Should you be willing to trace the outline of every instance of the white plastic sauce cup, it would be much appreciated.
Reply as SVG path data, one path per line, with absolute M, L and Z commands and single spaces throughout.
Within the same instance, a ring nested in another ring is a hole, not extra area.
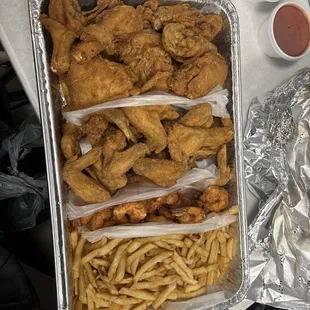
M 291 56 L 282 51 L 282 50 L 278 45 L 275 38 L 274 33 L 274 23 L 275 17 L 280 8 L 284 6 L 290 5 L 294 6 L 300 10 L 305 16 L 310 21 L 309 14 L 306 9 L 302 6 L 294 2 L 284 2 L 277 6 L 272 12 L 269 18 L 264 21 L 259 30 L 258 37 L 258 41 L 261 48 L 265 54 L 271 57 L 276 58 L 281 58 L 290 61 L 294 61 L 299 59 L 305 56 L 310 50 L 310 44 L 307 48 L 301 55 L 297 56 Z

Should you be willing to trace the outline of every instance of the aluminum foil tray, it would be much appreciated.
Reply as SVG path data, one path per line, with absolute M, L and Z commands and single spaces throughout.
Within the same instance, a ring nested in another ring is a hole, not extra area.
M 52 44 L 50 36 L 41 26 L 39 19 L 40 13 L 47 13 L 49 0 L 28 0 L 32 36 L 42 125 L 44 138 L 50 201 L 55 259 L 55 268 L 58 302 L 58 309 L 73 309 L 73 287 L 71 279 L 71 251 L 69 241 L 69 232 L 65 206 L 67 191 L 62 178 L 63 157 L 60 149 L 61 129 L 62 120 L 61 109 L 62 104 L 57 77 L 49 70 L 49 63 L 52 52 Z M 226 85 L 230 93 L 230 101 L 228 105 L 229 112 L 233 115 L 235 127 L 235 137 L 233 145 L 234 155 L 229 162 L 236 172 L 230 191 L 233 196 L 234 203 L 239 203 L 241 209 L 238 226 L 239 240 L 235 256 L 226 278 L 220 284 L 219 289 L 223 289 L 225 297 L 203 303 L 199 309 L 226 309 L 238 303 L 245 297 L 248 287 L 249 274 L 248 267 L 247 232 L 245 197 L 245 185 L 243 163 L 242 112 L 241 107 L 240 54 L 239 23 L 236 9 L 229 0 L 194 0 L 186 2 L 199 9 L 203 13 L 214 13 L 221 14 L 224 18 L 224 26 L 215 43 L 218 47 L 220 52 L 226 59 L 229 65 L 229 76 Z M 177 1 L 161 0 L 160 5 L 173 4 L 183 2 L 182 0 Z M 79 0 L 84 7 L 88 6 L 93 0 Z M 129 0 L 124 3 L 131 5 L 142 4 L 136 0 Z M 193 309 L 189 300 L 186 309 Z

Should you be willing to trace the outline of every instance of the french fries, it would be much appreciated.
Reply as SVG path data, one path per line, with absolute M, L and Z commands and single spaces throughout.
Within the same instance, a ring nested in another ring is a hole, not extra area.
M 163 307 L 168 300 L 190 299 L 205 294 L 207 290 L 206 286 L 216 285 L 219 278 L 223 276 L 227 269 L 227 263 L 233 258 L 234 242 L 233 234 L 228 226 L 209 232 L 189 235 L 179 234 L 130 239 L 112 239 L 104 238 L 98 242 L 91 244 L 74 232 L 71 236 L 73 251 L 73 276 L 75 283 L 76 304 L 78 308 L 86 307 L 87 310 L 104 308 L 119 310 L 144 310 L 151 306 L 154 310 Z

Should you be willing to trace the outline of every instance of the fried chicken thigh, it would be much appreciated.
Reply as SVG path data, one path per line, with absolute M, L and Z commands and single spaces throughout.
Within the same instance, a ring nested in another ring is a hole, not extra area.
M 197 58 L 201 56 L 205 53 L 209 51 L 213 51 L 217 52 L 216 46 L 202 36 L 198 34 L 193 30 L 189 28 L 186 28 L 183 24 L 177 23 L 172 23 L 165 26 L 163 30 L 162 40 L 164 49 L 177 61 L 183 63 L 188 63 L 192 62 Z
M 141 158 L 134 164 L 133 169 L 136 174 L 144 176 L 148 178 L 158 185 L 165 187 L 171 186 L 175 184 L 178 179 L 182 177 L 188 169 L 186 165 L 182 163 L 177 162 L 170 160 L 165 160 L 150 158 Z
M 174 72 L 173 76 L 168 79 L 168 83 L 170 87 L 176 94 L 187 97 L 191 99 L 195 99 L 203 96 L 210 92 L 213 88 L 220 84 L 223 85 L 226 79 L 228 71 L 228 67 L 224 58 L 218 53 L 209 52 L 204 55 L 196 60 L 192 63 L 188 64 L 183 64 L 178 70 Z
M 206 15 L 200 15 L 196 22 L 195 28 L 196 32 L 203 36 L 205 38 L 210 41 L 212 41 L 215 37 L 221 30 L 223 26 L 223 19 L 221 16 L 213 14 L 208 14 Z
M 91 60 L 82 64 L 72 61 L 69 71 L 63 78 L 62 83 L 64 94 L 67 102 L 67 106 L 65 106 L 64 111 L 76 110 L 86 108 L 107 101 L 125 97 L 128 97 L 133 89 L 133 85 L 135 81 L 130 71 L 129 71 L 122 65 L 118 63 L 112 62 L 100 56 L 97 56 Z

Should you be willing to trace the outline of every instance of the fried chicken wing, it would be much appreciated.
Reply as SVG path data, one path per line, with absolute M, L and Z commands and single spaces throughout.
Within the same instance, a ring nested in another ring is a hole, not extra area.
M 188 169 L 186 165 L 182 163 L 177 162 L 170 160 L 163 160 L 151 158 L 141 158 L 133 165 L 133 169 L 136 174 L 144 176 L 150 179 L 155 183 L 161 186 L 166 187 L 174 185 L 178 179 L 182 177 Z
M 63 25 L 65 26 L 66 24 L 66 19 L 64 5 L 64 1 L 62 0 L 51 0 L 49 1 L 48 14 L 49 18 L 50 18 L 57 21 Z
M 63 126 L 63 135 L 61 141 L 61 148 L 65 158 L 69 159 L 76 155 L 80 155 L 81 153 L 80 147 L 79 140 L 85 135 L 81 126 L 73 125 L 75 124 L 65 123 Z
M 134 143 L 138 142 L 137 141 L 136 137 L 133 131 L 130 127 L 129 122 L 124 113 L 121 109 L 105 109 L 98 112 L 107 118 L 109 122 L 114 124 L 121 130 L 128 140 L 133 142 Z
M 143 31 L 143 24 L 141 15 L 136 11 L 134 7 L 125 5 L 119 5 L 111 9 L 105 10 L 95 18 L 96 24 L 91 24 L 84 28 L 81 34 L 80 39 L 83 41 L 98 41 L 105 49 L 108 53 L 113 54 L 116 52 L 116 42 L 119 40 L 126 40 L 130 38 L 133 34 Z
M 216 46 L 202 36 L 198 34 L 193 30 L 189 28 L 186 28 L 183 24 L 177 23 L 172 23 L 165 26 L 163 30 L 162 41 L 164 49 L 177 61 L 183 63 L 190 63 L 207 52 L 212 51 L 217 52 Z
M 65 16 L 65 26 L 71 30 L 77 33 L 79 33 L 84 26 L 86 25 L 87 21 L 85 17 L 83 15 L 78 0 L 63 0 L 63 5 Z
M 123 150 L 127 145 L 126 138 L 122 131 L 118 129 L 112 129 L 104 136 L 102 144 L 103 164 L 105 166 L 106 166 L 113 156 L 115 152 L 117 152 Z
M 177 94 L 181 96 L 185 96 L 191 99 L 195 99 L 203 96 L 210 92 L 215 86 L 219 85 L 223 85 L 227 76 L 228 71 L 228 67 L 224 58 L 220 54 L 212 52 L 209 52 L 197 59 L 193 63 L 181 65 L 179 69 L 174 72 L 173 76 L 168 79 L 168 84 L 171 89 Z
M 140 107 L 127 107 L 123 108 L 124 113 L 131 124 L 140 132 L 147 138 L 147 144 L 149 145 L 150 149 L 154 149 L 156 154 L 160 152 L 167 146 L 167 136 L 165 130 L 162 125 L 160 119 L 159 114 L 155 112 L 151 112 L 147 110 L 144 106 Z
M 134 175 L 129 177 L 128 178 L 128 184 L 132 184 L 147 183 L 154 183 L 151 180 L 143 176 L 138 175 Z
M 104 167 L 102 171 L 106 178 L 115 178 L 125 174 L 132 167 L 136 161 L 145 156 L 148 151 L 149 151 L 146 145 L 142 143 L 138 143 L 129 148 L 124 151 L 120 152 L 116 152 L 113 156 L 110 162 Z
M 163 6 L 159 7 L 156 11 L 153 18 L 152 23 L 154 29 L 158 31 L 166 25 L 172 23 L 180 23 L 187 27 L 194 27 L 197 19 L 200 13 L 197 9 L 192 7 L 188 4 L 175 4 L 177 5 Z
M 202 147 L 195 153 L 194 157 L 196 161 L 200 160 L 205 159 L 213 155 L 216 155 L 218 151 L 219 147 Z
M 206 103 L 202 103 L 195 106 L 190 110 L 181 118 L 180 123 L 185 126 L 192 127 L 200 127 L 207 128 L 211 127 L 212 123 L 213 123 L 212 108 L 210 104 Z
M 109 123 L 107 119 L 102 115 L 98 114 L 92 114 L 84 117 L 82 123 L 83 130 L 84 132 L 87 136 L 89 140 L 89 141 L 93 147 L 100 146 L 101 144 L 101 140 L 104 134 L 108 127 Z
M 228 203 L 229 196 L 227 191 L 225 189 L 218 186 L 208 186 L 203 192 L 199 199 L 203 204 L 203 206 L 206 211 L 213 212 L 217 212 L 217 213 L 222 211 L 227 207 Z
M 123 65 L 107 60 L 100 56 L 97 56 L 89 61 L 82 64 L 72 61 L 69 70 L 62 81 L 63 90 L 67 103 L 63 111 L 71 111 L 86 108 L 103 102 L 120 98 L 128 97 L 133 89 L 133 85 L 135 81 L 133 77 L 127 69 Z
M 146 91 L 150 89 L 168 90 L 167 79 L 172 74 L 173 68 L 171 59 L 168 53 L 161 48 L 161 35 L 155 32 L 144 31 L 137 34 L 127 41 L 118 44 L 118 52 L 123 62 L 128 65 L 138 78 L 138 87 L 142 88 L 142 91 Z
M 212 41 L 217 34 L 221 31 L 223 24 L 223 19 L 221 16 L 213 14 L 208 14 L 204 15 L 200 15 L 198 19 L 196 20 L 195 29 L 197 33 L 198 33 L 207 39 L 207 40 Z
M 51 69 L 54 73 L 61 74 L 66 73 L 70 66 L 70 53 L 73 43 L 77 37 L 76 33 L 73 32 L 57 21 L 47 17 L 46 15 L 41 15 L 40 20 L 41 24 L 47 29 L 50 34 L 52 38 L 53 44 L 53 52 L 51 62 Z
M 207 129 L 196 127 L 187 127 L 180 124 L 176 124 L 173 129 L 169 135 L 173 135 L 173 143 L 170 143 L 171 140 L 168 137 L 168 146 L 170 155 L 172 159 L 177 161 L 181 161 L 180 159 L 188 158 L 195 155 L 198 150 L 204 146 L 209 147 L 215 147 L 221 145 L 230 141 L 233 137 L 233 131 L 230 127 L 212 128 Z
M 217 179 L 216 184 L 220 186 L 222 186 L 228 183 L 231 177 L 230 174 L 230 168 L 227 164 L 227 149 L 226 144 L 225 144 L 221 146 L 217 154 L 217 162 L 220 175 L 219 179 Z M 223 127 L 226 128 L 228 127 Z
M 84 172 L 81 171 L 92 165 L 100 158 L 101 154 L 101 148 L 95 148 L 79 158 L 75 156 L 66 162 L 64 166 L 63 173 L 63 177 L 65 182 L 69 185 L 71 189 L 75 194 L 79 196 L 86 202 L 93 203 L 97 203 L 106 201 L 110 199 L 111 197 L 108 191 L 96 181 L 82 173 Z
M 159 116 L 160 120 L 173 120 L 178 118 L 179 117 L 179 113 L 175 111 L 175 109 L 170 105 L 151 105 L 149 106 L 143 106 L 143 109 L 149 112 L 153 113 L 157 113 Z

